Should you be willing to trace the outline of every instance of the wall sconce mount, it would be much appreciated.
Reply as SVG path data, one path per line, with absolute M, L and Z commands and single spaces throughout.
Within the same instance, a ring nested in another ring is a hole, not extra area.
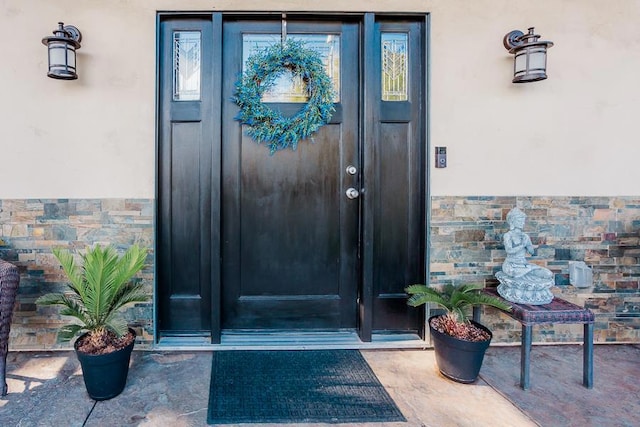
M 75 26 L 69 25 L 65 26 L 63 22 L 58 22 L 58 28 L 53 31 L 53 36 L 46 37 L 42 39 L 42 43 L 48 47 L 48 71 L 47 75 L 52 78 L 66 80 L 73 80 L 78 78 L 76 70 L 76 50 L 81 47 L 82 36 L 79 30 Z
M 508 33 L 504 36 L 503 43 L 504 47 L 511 53 L 515 55 L 514 62 L 514 74 L 513 83 L 527 83 L 546 79 L 546 63 L 547 49 L 555 45 L 550 41 L 539 41 L 540 35 L 534 34 L 534 27 L 530 27 L 527 34 L 519 30 L 515 30 Z

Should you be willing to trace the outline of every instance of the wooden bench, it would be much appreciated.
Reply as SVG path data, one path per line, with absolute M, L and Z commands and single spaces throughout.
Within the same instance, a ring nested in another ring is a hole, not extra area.
M 556 297 L 549 304 L 539 305 L 518 304 L 506 300 L 500 296 L 495 288 L 487 288 L 481 291 L 488 295 L 499 298 L 512 306 L 512 312 L 500 310 L 522 324 L 521 350 L 521 362 L 520 385 L 522 389 L 527 390 L 530 386 L 529 376 L 530 372 L 530 358 L 532 342 L 532 326 L 541 324 L 562 323 L 584 323 L 583 370 L 583 385 L 590 390 L 593 386 L 593 337 L 594 315 L 590 310 Z M 481 306 L 475 306 L 473 310 L 473 321 L 480 322 Z

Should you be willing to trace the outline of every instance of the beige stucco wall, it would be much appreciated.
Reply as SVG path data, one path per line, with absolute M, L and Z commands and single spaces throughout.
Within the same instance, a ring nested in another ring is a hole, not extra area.
M 431 171 L 430 191 L 434 195 L 638 195 L 640 146 L 636 132 L 640 99 L 637 75 L 640 64 L 640 30 L 640 1 L 620 0 L 605 3 L 600 0 L 550 0 L 526 1 L 480 0 L 306 1 L 88 0 L 0 0 L 0 17 L 4 38 L 0 80 L 3 86 L 0 108 L 0 198 L 153 198 L 155 182 L 155 58 L 156 10 L 391 11 L 418 11 L 431 13 L 430 146 L 448 146 L 449 168 Z M 502 46 L 502 37 L 510 30 L 532 27 L 557 45 L 549 51 L 548 80 L 527 85 L 511 85 L 512 58 Z M 78 26 L 84 35 L 79 55 L 79 81 L 57 81 L 46 77 L 46 49 L 39 41 L 54 29 L 58 20 Z

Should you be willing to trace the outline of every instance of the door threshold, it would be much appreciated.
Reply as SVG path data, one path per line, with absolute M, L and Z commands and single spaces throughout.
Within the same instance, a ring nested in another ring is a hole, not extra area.
M 160 350 L 203 350 L 207 351 L 236 350 L 303 350 L 326 349 L 423 349 L 429 347 L 428 343 L 420 338 L 417 334 L 409 333 L 373 333 L 371 342 L 362 342 L 355 331 L 321 332 L 245 332 L 223 331 L 220 344 L 211 344 L 209 336 L 166 336 L 161 338 L 154 348 Z

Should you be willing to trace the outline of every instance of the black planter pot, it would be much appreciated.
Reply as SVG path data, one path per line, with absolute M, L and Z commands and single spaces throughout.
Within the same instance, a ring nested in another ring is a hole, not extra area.
M 123 391 L 126 384 L 131 353 L 135 343 L 135 332 L 131 329 L 128 330 L 134 334 L 134 340 L 127 347 L 111 353 L 100 355 L 92 355 L 84 353 L 78 351 L 75 344 L 76 353 L 82 368 L 85 385 L 88 393 L 91 398 L 98 401 L 110 399 L 118 395 Z
M 433 342 L 437 365 L 441 373 L 448 378 L 461 383 L 471 383 L 477 380 L 486 350 L 489 346 L 493 334 L 484 326 L 476 322 L 470 321 L 475 325 L 489 333 L 490 339 L 486 341 L 476 342 L 464 341 L 438 331 L 431 326 L 432 319 L 439 316 L 432 316 L 429 320 L 429 325 Z

